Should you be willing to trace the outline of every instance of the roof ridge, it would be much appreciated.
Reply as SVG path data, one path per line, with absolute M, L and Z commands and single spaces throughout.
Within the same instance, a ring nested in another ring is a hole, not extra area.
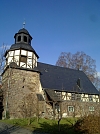
M 67 69 L 75 71 L 83 72 L 84 73 L 82 70 L 73 69 L 71 68 L 63 67 L 55 65 L 54 65 L 47 63 L 39 62 L 37 63 L 44 64 L 49 66 L 53 66 L 59 68 Z

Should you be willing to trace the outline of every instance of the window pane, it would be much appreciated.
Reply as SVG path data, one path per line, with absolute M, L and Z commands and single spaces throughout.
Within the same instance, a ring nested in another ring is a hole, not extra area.
M 27 62 L 27 56 L 21 55 L 21 61 L 20 62 L 28 63 Z
M 92 105 L 90 108 L 89 106 L 89 111 L 94 111 L 94 107 Z
M 70 112 L 74 112 L 74 107 L 72 106 L 68 106 L 68 111 Z

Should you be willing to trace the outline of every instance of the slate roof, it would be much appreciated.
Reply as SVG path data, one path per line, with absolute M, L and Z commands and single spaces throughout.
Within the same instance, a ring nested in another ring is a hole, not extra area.
M 60 103 L 61 100 L 57 95 L 54 90 L 46 89 L 45 90 L 45 91 L 49 96 L 51 99 L 52 100 L 58 102 L 59 101 Z
M 94 94 L 99 94 L 99 92 L 91 82 L 88 78 L 83 71 L 76 70 L 67 68 L 61 67 L 56 66 L 43 63 L 38 62 L 38 70 L 41 72 L 40 79 L 42 86 L 45 89 L 49 89 L 58 91 L 75 92 L 81 93 Z M 77 82 L 80 78 L 81 84 L 81 88 L 78 88 L 77 83 Z
M 23 43 L 19 43 L 11 45 L 10 49 L 4 54 L 6 55 L 8 51 L 17 50 L 22 49 L 34 52 L 36 54 L 37 58 L 39 58 L 38 54 L 36 52 L 32 47 L 31 45 Z
M 15 39 L 16 37 L 16 35 L 19 34 L 23 33 L 29 35 L 31 38 L 32 40 L 32 38 L 28 31 L 24 28 L 23 28 L 19 30 L 18 33 L 17 32 L 14 36 Z
M 32 47 L 31 45 L 23 43 L 16 43 L 18 44 L 14 44 L 10 47 L 10 51 L 11 50 L 15 49 L 13 50 L 23 48 L 24 49 L 32 51 L 35 51 Z
M 29 32 L 24 28 L 21 29 L 17 32 L 20 33 L 24 33 L 29 34 Z

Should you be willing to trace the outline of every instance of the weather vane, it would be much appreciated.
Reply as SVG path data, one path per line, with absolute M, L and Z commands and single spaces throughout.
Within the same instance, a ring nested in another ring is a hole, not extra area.
M 25 28 L 25 20 L 23 23 L 23 28 Z

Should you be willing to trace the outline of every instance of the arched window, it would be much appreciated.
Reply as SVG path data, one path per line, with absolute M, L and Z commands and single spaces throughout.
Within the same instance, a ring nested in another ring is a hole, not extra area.
M 27 38 L 28 37 L 24 36 L 24 42 L 27 42 Z
M 18 41 L 17 39 L 18 42 L 21 41 L 21 36 L 18 36 Z

